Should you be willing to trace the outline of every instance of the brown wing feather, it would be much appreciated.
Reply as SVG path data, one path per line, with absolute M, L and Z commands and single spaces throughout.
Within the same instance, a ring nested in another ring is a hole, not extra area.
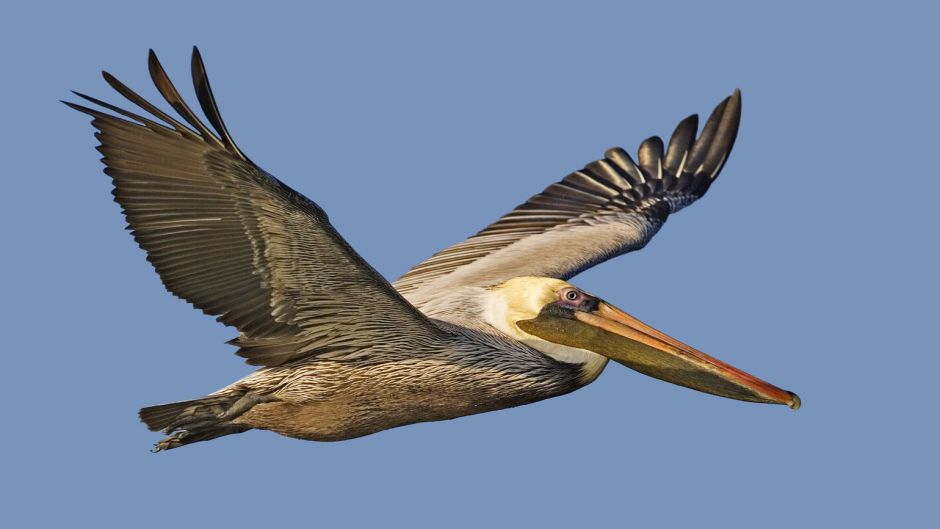
M 338 356 L 367 354 L 380 350 L 383 343 L 420 351 L 422 343 L 442 338 L 443 332 L 406 301 L 378 273 L 361 258 L 331 226 L 323 210 L 249 161 L 233 142 L 218 113 L 197 49 L 193 54 L 194 81 L 201 105 L 218 135 L 212 132 L 184 102 L 151 51 L 150 72 L 160 92 L 195 131 L 164 113 L 108 74 L 104 78 L 122 95 L 164 124 L 78 93 L 83 98 L 130 119 L 124 119 L 69 102 L 69 106 L 92 116 L 107 174 L 113 178 L 115 199 L 121 206 L 137 243 L 144 249 L 168 290 L 242 333 L 234 342 L 241 347 L 238 353 L 254 365 L 277 365 L 310 355 Z

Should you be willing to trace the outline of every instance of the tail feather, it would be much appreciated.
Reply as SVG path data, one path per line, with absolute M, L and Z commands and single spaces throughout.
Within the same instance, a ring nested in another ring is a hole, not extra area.
M 158 431 L 165 430 L 183 422 L 189 422 L 188 418 L 196 418 L 196 415 L 208 415 L 214 411 L 214 416 L 223 412 L 225 408 L 224 404 L 231 401 L 231 397 L 221 398 L 211 396 L 198 399 L 151 406 L 142 408 L 139 412 L 139 417 L 151 431 Z
M 213 395 L 198 399 L 146 407 L 139 410 L 139 417 L 151 431 L 161 431 L 168 435 L 156 444 L 153 451 L 157 452 L 234 433 L 242 433 L 251 427 L 231 422 L 250 407 L 256 400 L 245 395 Z

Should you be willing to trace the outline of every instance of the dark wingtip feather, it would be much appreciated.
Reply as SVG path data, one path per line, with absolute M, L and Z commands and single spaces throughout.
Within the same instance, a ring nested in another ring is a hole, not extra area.
M 101 101 L 74 90 L 69 91 L 76 96 L 92 103 L 97 104 L 104 106 Z M 78 104 L 63 100 L 59 101 L 74 109 L 86 113 L 92 109 L 83 106 Z
M 151 75 L 152 79 L 153 79 L 157 71 L 163 72 L 164 70 L 154 50 L 152 48 L 148 50 L 148 69 Z M 164 77 L 166 76 L 164 71 Z M 156 79 L 153 80 L 156 82 Z
M 198 137 L 193 131 L 165 112 L 161 110 L 142 97 L 125 85 L 115 77 L 106 71 L 102 71 L 102 76 L 107 83 L 127 100 L 167 123 L 177 131 L 187 137 L 194 138 Z
M 101 117 L 101 113 L 96 111 L 92 109 L 69 101 L 63 100 L 58 100 L 67 106 L 72 109 L 87 115 L 91 116 L 92 118 L 97 119 Z
M 98 99 L 80 92 L 71 89 L 71 93 L 78 97 L 95 104 L 105 107 L 107 107 L 108 104 Z
M 120 115 L 135 121 L 157 131 L 172 131 L 172 129 L 154 121 L 101 100 L 73 90 L 72 93 L 81 98 L 92 103 L 107 109 Z
M 688 158 L 687 169 L 695 173 L 700 172 L 706 174 L 711 179 L 715 178 L 729 155 L 735 139 L 740 121 L 741 101 L 740 90 L 736 89 L 733 94 L 725 98 L 713 111 L 706 123 L 699 137 L 693 146 Z
M 248 160 L 237 146 L 228 131 L 221 116 L 212 91 L 201 54 L 197 46 L 193 46 L 191 65 L 193 84 L 197 97 L 204 114 L 215 129 L 225 146 L 231 151 L 243 159 Z
M 666 152 L 663 165 L 666 172 L 679 176 L 679 169 L 692 146 L 698 129 L 698 114 L 692 114 L 681 121 L 676 127 L 670 139 Z
M 187 122 L 198 131 L 205 141 L 223 146 L 222 142 L 209 130 L 189 107 L 172 82 L 156 56 L 155 52 L 151 49 L 148 55 L 148 66 L 151 78 L 160 93 L 164 98 L 179 114 Z
M 638 150 L 638 160 L 639 164 L 650 177 L 660 179 L 662 172 L 663 142 L 661 138 L 657 136 L 653 136 L 643 141 Z
M 693 173 L 697 172 L 710 144 L 714 137 L 719 119 L 728 103 L 729 98 L 725 98 L 717 105 L 710 115 L 693 145 L 687 158 L 685 169 Z
M 741 113 L 741 95 L 740 90 L 736 88 L 734 93 L 730 96 L 716 127 L 715 138 L 709 147 L 702 163 L 704 170 L 712 179 L 716 177 L 732 149 L 739 129 Z
M 58 100 L 61 102 L 71 108 L 75 110 L 91 116 L 94 118 L 99 119 L 105 117 L 107 115 L 99 111 L 79 104 L 64 100 Z

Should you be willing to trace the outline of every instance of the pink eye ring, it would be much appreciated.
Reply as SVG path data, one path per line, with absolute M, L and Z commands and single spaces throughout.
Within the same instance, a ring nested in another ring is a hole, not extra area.
M 574 289 L 570 288 L 562 291 L 561 294 L 562 299 L 569 301 L 577 301 L 581 297 L 581 293 Z

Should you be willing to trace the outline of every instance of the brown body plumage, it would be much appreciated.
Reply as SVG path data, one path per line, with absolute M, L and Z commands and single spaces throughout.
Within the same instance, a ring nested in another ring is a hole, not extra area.
M 307 360 L 286 366 L 262 369 L 224 390 L 222 394 L 242 395 L 253 392 L 271 399 L 260 403 L 233 420 L 233 424 L 270 430 L 292 437 L 321 441 L 344 440 L 415 422 L 442 420 L 524 404 L 569 392 L 588 382 L 576 367 L 558 363 L 532 352 L 482 351 L 478 344 L 468 342 L 449 351 L 424 352 L 420 357 L 406 354 L 397 358 L 367 359 L 356 361 Z M 517 361 L 507 362 L 506 356 L 518 353 Z
M 105 81 L 151 117 L 146 117 L 84 95 L 77 95 L 123 117 L 68 102 L 71 107 L 93 116 L 105 165 L 130 228 L 169 291 L 241 332 L 233 342 L 257 372 L 204 398 L 141 409 L 140 418 L 151 428 L 169 434 L 156 447 L 160 450 L 256 428 L 309 440 L 343 440 L 414 422 L 448 419 L 527 403 L 573 391 L 597 378 L 609 358 L 672 382 L 737 399 L 798 405 L 797 397 L 715 361 L 633 320 L 563 281 L 579 272 L 616 255 L 643 247 L 671 214 L 703 195 L 720 171 L 734 142 L 741 113 L 738 93 L 722 101 L 696 139 L 697 117 L 681 121 L 666 148 L 658 137 L 642 142 L 637 163 L 619 148 L 546 189 L 470 239 L 434 255 L 392 285 L 363 260 L 333 228 L 323 210 L 252 163 L 234 143 L 219 114 L 198 51 L 193 50 L 192 73 L 197 96 L 212 130 L 187 106 L 151 51 L 149 66 L 155 85 L 183 122 L 152 105 L 106 72 Z M 586 332 L 604 354 L 577 338 L 583 321 L 601 326 Z

